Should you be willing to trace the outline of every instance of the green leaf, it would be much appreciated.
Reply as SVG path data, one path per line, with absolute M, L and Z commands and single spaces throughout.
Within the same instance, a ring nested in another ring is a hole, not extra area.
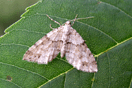
M 5 30 L 6 34 L 0 38 L 0 87 L 3 88 L 13 87 L 14 88 L 34 88 L 38 87 L 43 88 L 128 88 L 132 86 L 132 54 L 132 9 L 131 4 L 132 6 L 132 0 L 123 0 L 117 1 L 109 0 L 105 1 L 89 0 L 42 0 L 37 3 L 27 8 L 25 13 L 21 16 L 22 18 L 18 21 Z M 96 58 L 97 63 L 98 67 L 98 73 L 88 73 L 80 71 L 74 68 L 69 64 L 65 58 L 60 58 L 59 54 L 53 61 L 48 63 L 48 65 L 39 65 L 36 63 L 24 61 L 22 59 L 24 54 L 28 49 L 31 46 L 38 40 L 46 34 L 51 31 L 50 24 L 54 28 L 60 27 L 59 25 L 50 20 L 46 15 L 47 14 L 52 18 L 62 24 L 69 20 L 73 20 L 78 13 L 78 18 L 84 18 L 94 16 L 94 18 L 88 19 L 78 20 L 74 22 L 73 28 L 77 30 L 77 31 L 83 38 L 86 42 L 87 45 Z M 6 77 L 10 77 L 13 78 L 9 81 Z

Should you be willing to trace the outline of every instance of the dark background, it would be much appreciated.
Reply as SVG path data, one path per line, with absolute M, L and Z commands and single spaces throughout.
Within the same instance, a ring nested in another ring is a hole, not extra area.
M 30 6 L 38 1 L 39 0 L 0 0 L 0 36 L 4 34 L 4 30 L 15 22 L 20 19 L 21 14 L 25 12 L 26 7 Z

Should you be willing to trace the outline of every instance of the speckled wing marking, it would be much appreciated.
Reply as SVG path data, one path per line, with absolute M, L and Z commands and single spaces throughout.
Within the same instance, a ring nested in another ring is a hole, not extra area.
M 27 50 L 23 57 L 23 60 L 25 60 L 39 63 L 40 64 L 46 64 L 50 61 L 51 61 L 57 56 L 60 51 L 61 46 L 62 48 L 62 44 L 61 37 L 62 39 L 61 35 L 62 36 L 61 32 L 62 33 L 61 27 L 58 29 L 54 29 L 54 30 L 50 32 L 39 40 L 32 46 L 28 49 L 28 52 Z
M 96 62 L 94 57 L 91 53 L 91 52 L 85 43 L 85 42 L 79 34 L 71 26 L 71 25 L 70 21 L 67 21 L 64 26 L 61 26 L 57 28 L 50 32 L 38 41 L 31 47 L 29 49 L 25 54 L 23 58 L 23 60 L 25 60 L 39 63 L 40 64 L 46 64 L 50 61 L 51 61 L 57 56 L 59 52 L 61 53 L 61 57 L 64 57 L 66 54 L 66 58 L 71 65 L 79 70 L 86 72 L 96 72 L 98 71 Z
M 68 36 L 68 41 L 66 49 L 66 58 L 71 65 L 72 65 L 79 70 L 86 72 L 96 72 L 98 71 L 96 62 L 94 57 L 91 53 L 91 52 L 85 43 L 85 42 L 82 38 L 76 31 L 77 30 L 75 30 L 71 27 L 70 31 L 71 31 Z

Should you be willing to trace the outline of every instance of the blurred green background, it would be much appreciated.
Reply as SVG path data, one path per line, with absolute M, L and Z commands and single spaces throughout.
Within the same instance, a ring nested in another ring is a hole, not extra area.
M 38 1 L 40 0 L 0 0 L 0 36 L 4 34 L 4 30 L 8 27 L 15 22 L 20 19 L 20 15 L 25 12 L 25 8 L 37 2 Z

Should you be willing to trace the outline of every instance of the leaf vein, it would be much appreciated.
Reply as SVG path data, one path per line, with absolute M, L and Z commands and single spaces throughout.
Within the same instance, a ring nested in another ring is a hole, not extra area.
M 27 70 L 23 68 L 21 68 L 17 66 L 5 63 L 0 62 L 0 64 L 11 66 L 22 70 L 25 71 L 26 71 L 30 73 L 35 74 L 47 80 L 49 80 L 49 79 L 35 72 L 28 70 Z
M 13 84 L 20 88 L 22 88 L 22 87 L 11 81 L 8 81 L 4 79 L 0 78 L 0 80 L 1 80 L 12 83 Z

